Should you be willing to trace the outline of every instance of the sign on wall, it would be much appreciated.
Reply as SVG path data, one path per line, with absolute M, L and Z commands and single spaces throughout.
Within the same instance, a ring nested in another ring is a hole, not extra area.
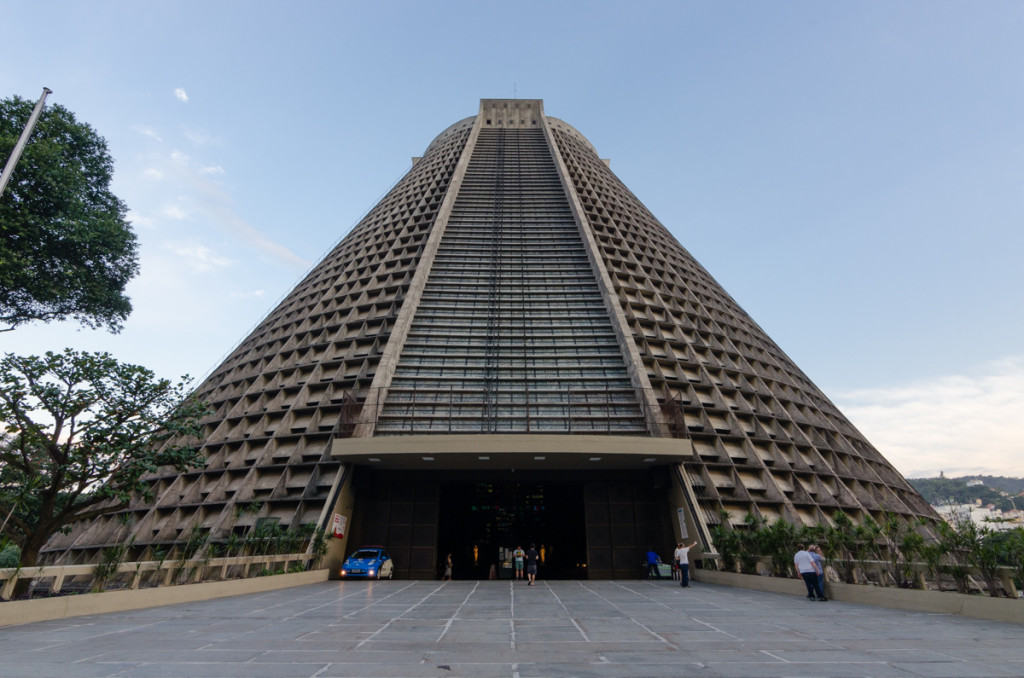
M 683 508 L 677 508 L 677 516 L 679 524 L 681 537 L 682 540 L 685 541 L 689 538 L 687 526 L 685 513 Z
M 347 517 L 340 514 L 334 513 L 332 521 L 332 533 L 335 538 L 344 538 L 344 534 L 347 524 Z

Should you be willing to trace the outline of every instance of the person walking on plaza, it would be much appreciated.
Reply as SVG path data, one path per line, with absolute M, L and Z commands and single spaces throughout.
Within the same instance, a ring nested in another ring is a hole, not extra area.
M 452 578 L 452 571 L 453 565 L 452 554 L 448 553 L 446 558 L 445 565 L 444 573 L 442 577 L 442 581 L 450 581 Z
M 684 546 L 682 542 L 679 542 L 677 547 L 674 552 L 674 559 L 680 574 L 681 587 L 689 587 L 689 572 L 688 551 L 696 545 L 696 539 L 690 545 Z
M 661 576 L 658 567 L 661 563 L 660 558 L 652 549 L 649 549 L 646 555 L 646 561 L 648 573 L 648 578 L 654 578 L 661 579 Z
M 805 548 L 803 544 L 799 544 L 797 552 L 794 557 L 794 562 L 801 576 L 804 580 L 808 592 L 807 597 L 810 600 L 827 601 L 818 584 L 818 576 L 820 569 L 809 552 Z

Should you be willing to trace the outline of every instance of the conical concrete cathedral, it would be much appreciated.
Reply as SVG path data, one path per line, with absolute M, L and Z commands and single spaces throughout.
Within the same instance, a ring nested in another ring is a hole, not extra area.
M 151 478 L 154 500 L 58 536 L 49 547 L 64 562 L 83 562 L 131 531 L 138 558 L 179 545 L 197 528 L 217 542 L 270 522 L 293 529 L 312 522 L 338 531 L 331 562 L 360 544 L 383 544 L 392 552 L 398 576 L 432 577 L 447 553 L 453 553 L 458 577 L 504 576 L 508 550 L 532 542 L 544 547 L 546 573 L 552 577 L 637 577 L 639 558 L 650 546 L 667 557 L 677 539 L 696 539 L 713 552 L 709 528 L 723 519 L 741 530 L 748 514 L 806 524 L 827 523 L 839 508 L 859 520 L 891 511 L 909 518 L 931 515 L 930 507 L 620 181 L 583 136 L 568 124 L 544 114 L 541 100 L 483 100 L 478 113 L 439 134 L 400 182 L 197 389 L 215 411 L 206 422 L 202 470 Z

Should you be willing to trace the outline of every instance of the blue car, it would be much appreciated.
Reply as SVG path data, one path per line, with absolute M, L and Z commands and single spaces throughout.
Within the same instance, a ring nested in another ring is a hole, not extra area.
M 391 579 L 393 575 L 393 562 L 381 546 L 363 546 L 346 559 L 340 571 L 341 578 L 346 579 L 352 578 L 385 579 Z

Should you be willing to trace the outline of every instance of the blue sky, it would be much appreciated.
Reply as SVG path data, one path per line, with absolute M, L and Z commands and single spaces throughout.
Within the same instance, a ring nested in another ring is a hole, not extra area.
M 476 111 L 480 97 L 543 98 L 547 114 L 564 119 L 587 136 L 624 182 L 906 476 L 978 472 L 1024 475 L 1024 110 L 1024 4 L 1017 2 L 485 2 L 89 2 L 31 3 L 2 1 L 5 64 L 0 70 L 0 96 L 38 97 L 43 87 L 106 138 L 116 163 L 114 189 L 127 203 L 141 242 L 141 275 L 129 286 L 136 310 L 120 336 L 51 323 L 0 334 L 0 350 L 27 353 L 70 346 L 109 352 L 168 376 L 206 374 L 404 173 L 438 132 Z

